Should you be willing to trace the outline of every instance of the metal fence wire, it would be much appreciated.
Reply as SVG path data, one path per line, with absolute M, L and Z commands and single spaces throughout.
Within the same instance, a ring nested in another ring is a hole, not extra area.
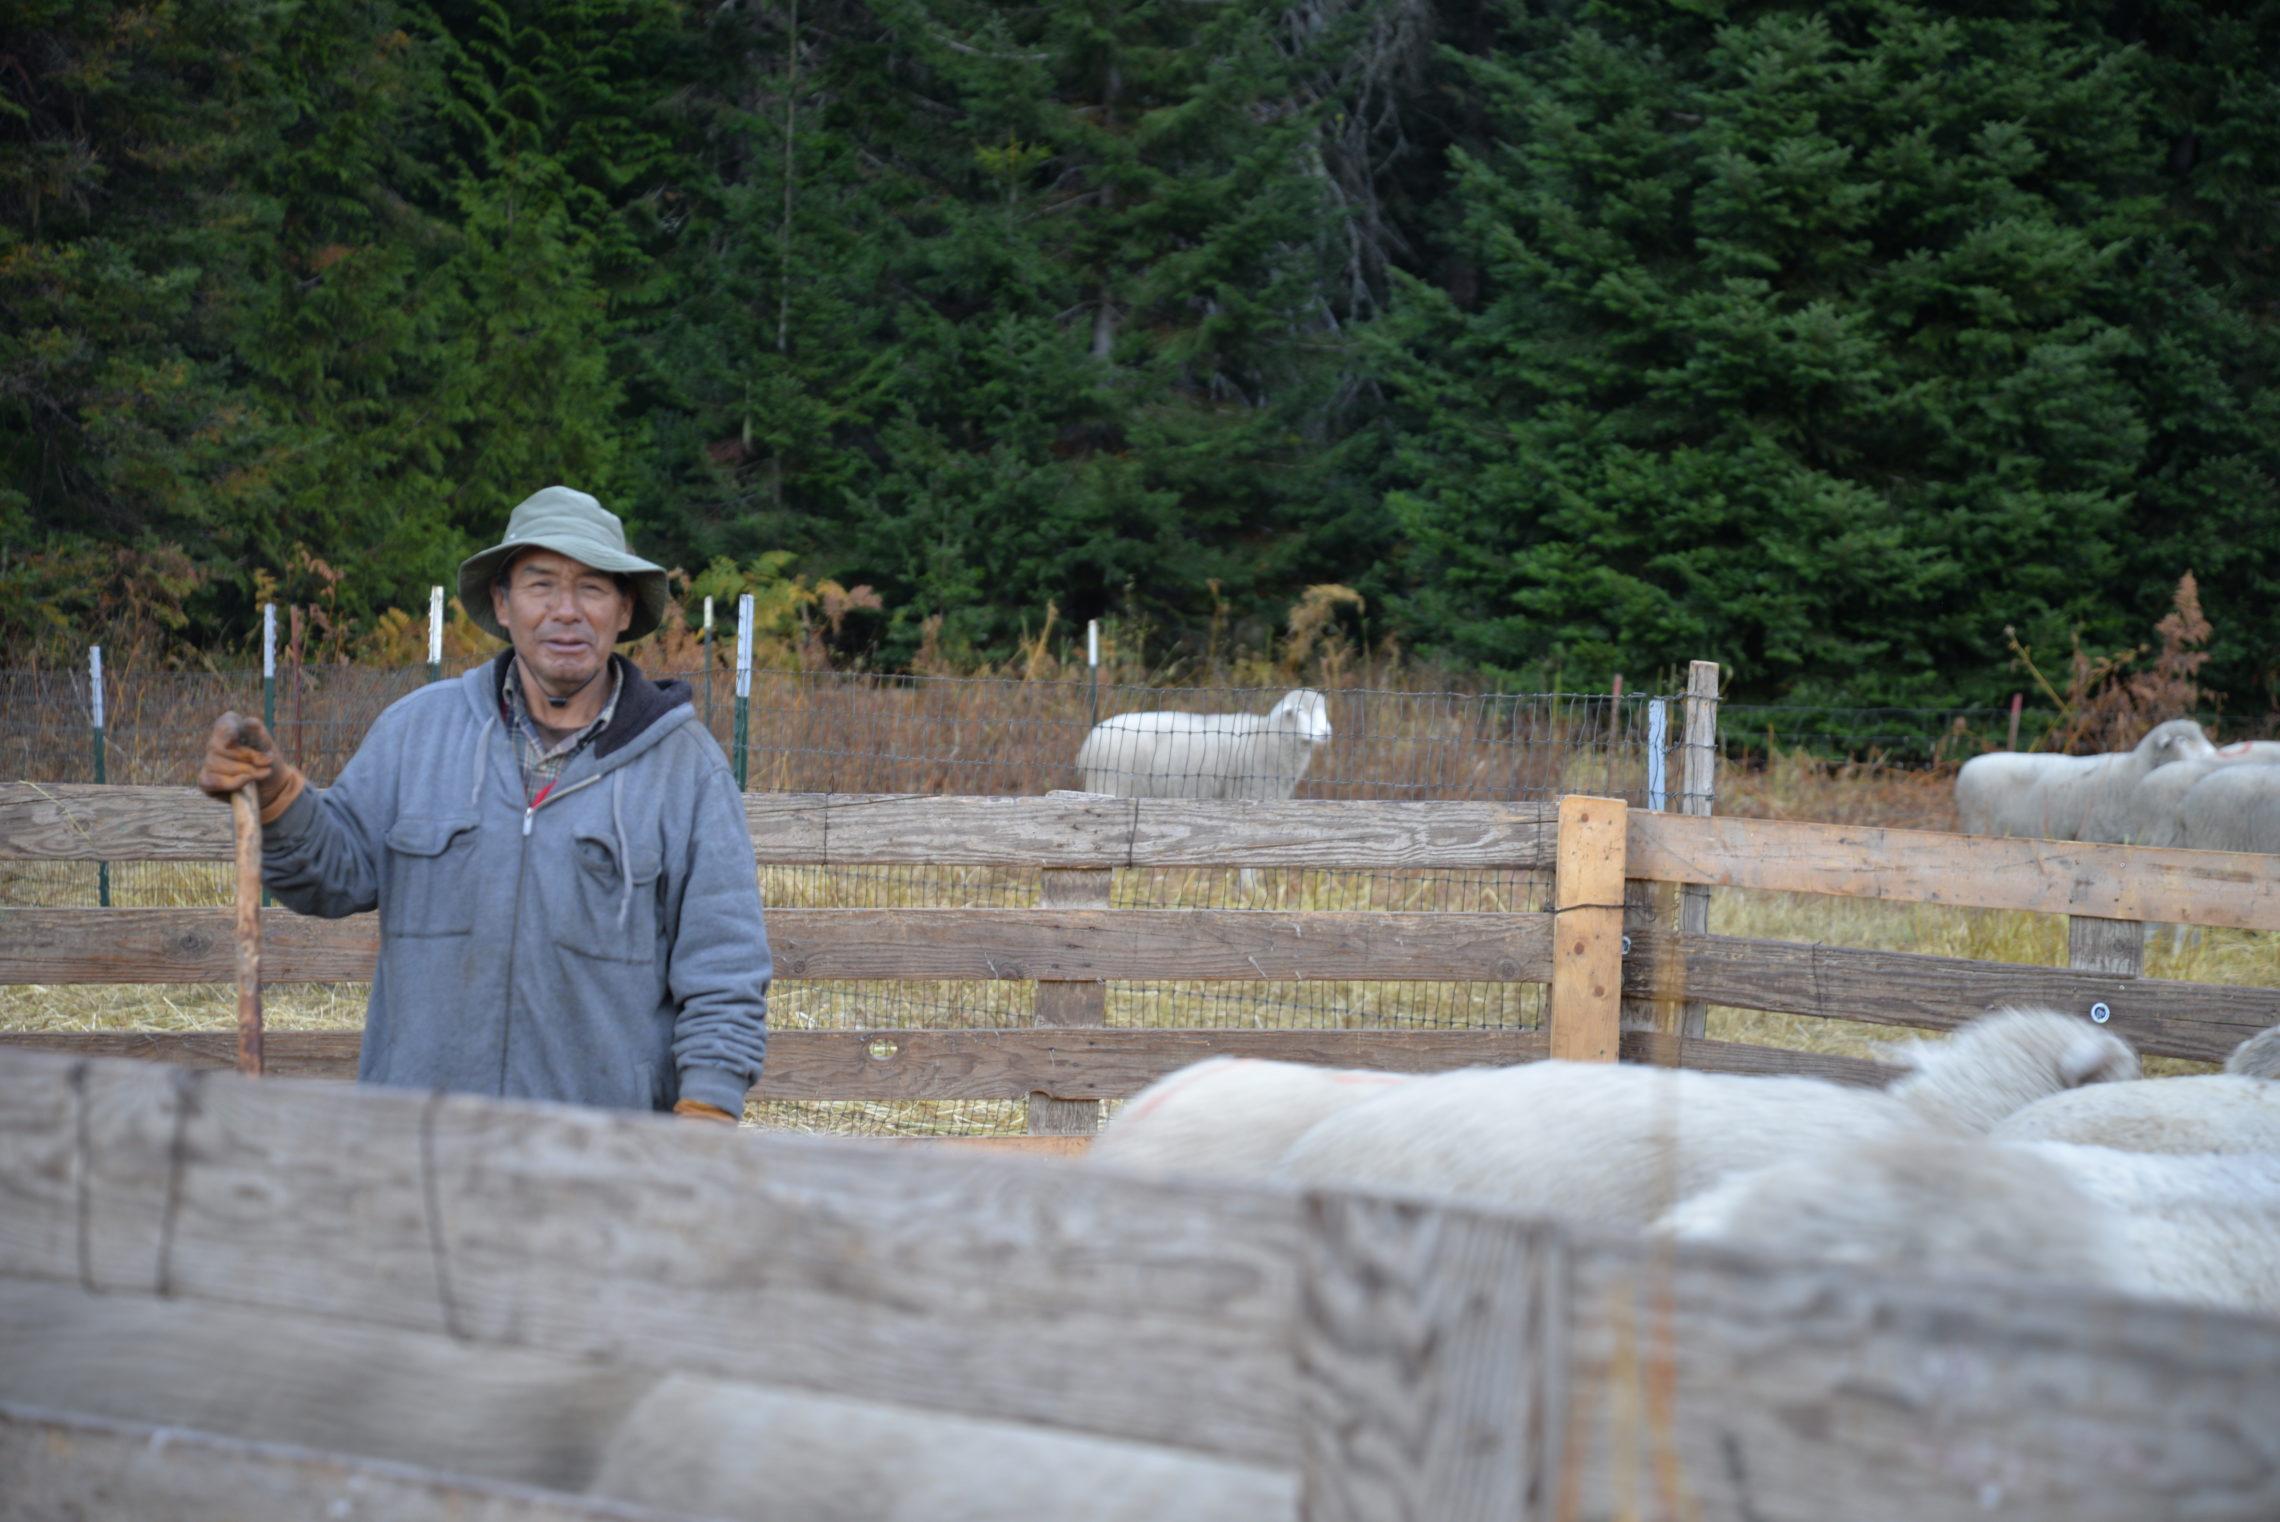
M 1131 796 L 1526 801 L 1578 791 L 1623 796 L 1635 807 L 1676 806 L 1683 707 L 1675 694 L 1480 694 L 1439 691 L 1201 687 L 799 671 L 753 672 L 744 733 L 738 735 L 730 672 L 651 671 L 653 679 L 687 681 L 701 722 L 743 766 L 754 791 L 1021 794 L 1073 788 Z M 258 672 L 109 672 L 104 677 L 101 742 L 105 781 L 178 786 L 193 781 L 208 730 L 220 712 L 269 713 L 280 748 L 320 786 L 337 776 L 380 711 L 429 679 L 428 670 L 315 665 L 283 669 L 267 690 Z M 1111 985 L 1105 1017 L 1111 1026 L 1510 1028 L 1539 1022 L 1543 992 L 1529 984 L 1293 982 L 1239 985 L 1167 981 Z M 1534 871 L 1120 871 L 1116 906 L 1166 908 L 1528 910 L 1543 907 L 1550 885 Z M 1016 1027 L 1033 1021 L 1034 988 L 1027 983 L 782 982 L 772 991 L 771 1022 L 780 1028 Z M 775 907 L 1030 907 L 1039 900 L 1035 868 L 766 866 L 763 898 Z M 95 707 L 85 671 L 0 671 L 0 766 L 11 779 L 82 782 L 96 779 Z M 0 864 L 0 904 L 227 904 L 228 868 L 199 863 Z M 770 1122 L 837 1130 L 932 1133 L 1020 1130 L 1021 1104 L 769 1104 Z M 228 990 L 171 987 L 88 991 L 80 1024 L 229 1024 Z M 275 991 L 274 1023 L 289 1029 L 298 998 L 332 1023 L 361 1006 L 362 989 Z M 6 1022 L 49 1019 L 16 999 Z

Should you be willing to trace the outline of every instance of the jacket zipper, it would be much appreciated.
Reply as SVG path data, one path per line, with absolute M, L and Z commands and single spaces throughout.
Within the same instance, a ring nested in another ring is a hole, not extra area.
M 513 1013 L 514 953 L 520 938 L 521 907 L 528 870 L 529 839 L 537 809 L 552 798 L 565 797 L 601 779 L 602 773 L 581 780 L 557 794 L 551 781 L 527 804 L 521 828 L 515 901 L 511 917 L 503 993 L 505 1002 L 502 1012 L 497 1094 L 505 1096 Z

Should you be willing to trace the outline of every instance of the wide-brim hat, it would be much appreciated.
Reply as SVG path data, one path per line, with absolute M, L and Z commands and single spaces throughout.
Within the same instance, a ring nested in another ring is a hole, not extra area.
M 503 542 L 464 560 L 459 567 L 459 597 L 466 614 L 480 627 L 502 640 L 510 638 L 495 617 L 490 589 L 498 573 L 519 552 L 536 549 L 550 550 L 597 570 L 628 575 L 633 585 L 634 606 L 631 621 L 618 642 L 636 640 L 654 631 L 661 622 L 668 595 L 667 571 L 628 552 L 622 521 L 590 495 L 564 486 L 550 486 L 530 496 L 513 510 Z

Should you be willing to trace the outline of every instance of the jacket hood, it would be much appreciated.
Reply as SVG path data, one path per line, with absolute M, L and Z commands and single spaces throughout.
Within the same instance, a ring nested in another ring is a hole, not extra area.
M 609 660 L 623 682 L 612 721 L 592 745 L 589 753 L 596 764 L 607 768 L 614 758 L 635 756 L 681 724 L 695 718 L 690 684 L 678 679 L 654 684 L 625 656 L 613 653 Z M 490 716 L 504 714 L 506 683 L 515 652 L 503 651 L 490 665 L 467 674 L 471 695 Z

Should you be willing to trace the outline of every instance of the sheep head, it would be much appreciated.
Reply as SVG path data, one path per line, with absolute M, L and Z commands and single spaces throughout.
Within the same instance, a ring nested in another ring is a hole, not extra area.
M 2048 1009 L 2011 1009 L 1978 1018 L 1941 1043 L 1904 1043 L 1892 1050 L 1896 1058 L 1916 1069 L 1893 1083 L 1890 1091 L 1935 1124 L 1963 1132 L 1984 1132 L 2013 1111 L 2048 1095 L 2092 1083 L 2130 1080 L 2141 1076 L 2136 1052 L 2118 1037 L 2070 1014 Z
M 2145 735 L 2135 748 L 2136 754 L 2148 758 L 2155 767 L 2178 760 L 2215 755 L 2218 751 L 2197 721 L 2181 717 L 2156 726 Z
M 1315 689 L 1294 689 L 1282 697 L 1269 712 L 1268 720 L 1275 727 L 1317 746 L 1332 736 L 1325 695 Z

